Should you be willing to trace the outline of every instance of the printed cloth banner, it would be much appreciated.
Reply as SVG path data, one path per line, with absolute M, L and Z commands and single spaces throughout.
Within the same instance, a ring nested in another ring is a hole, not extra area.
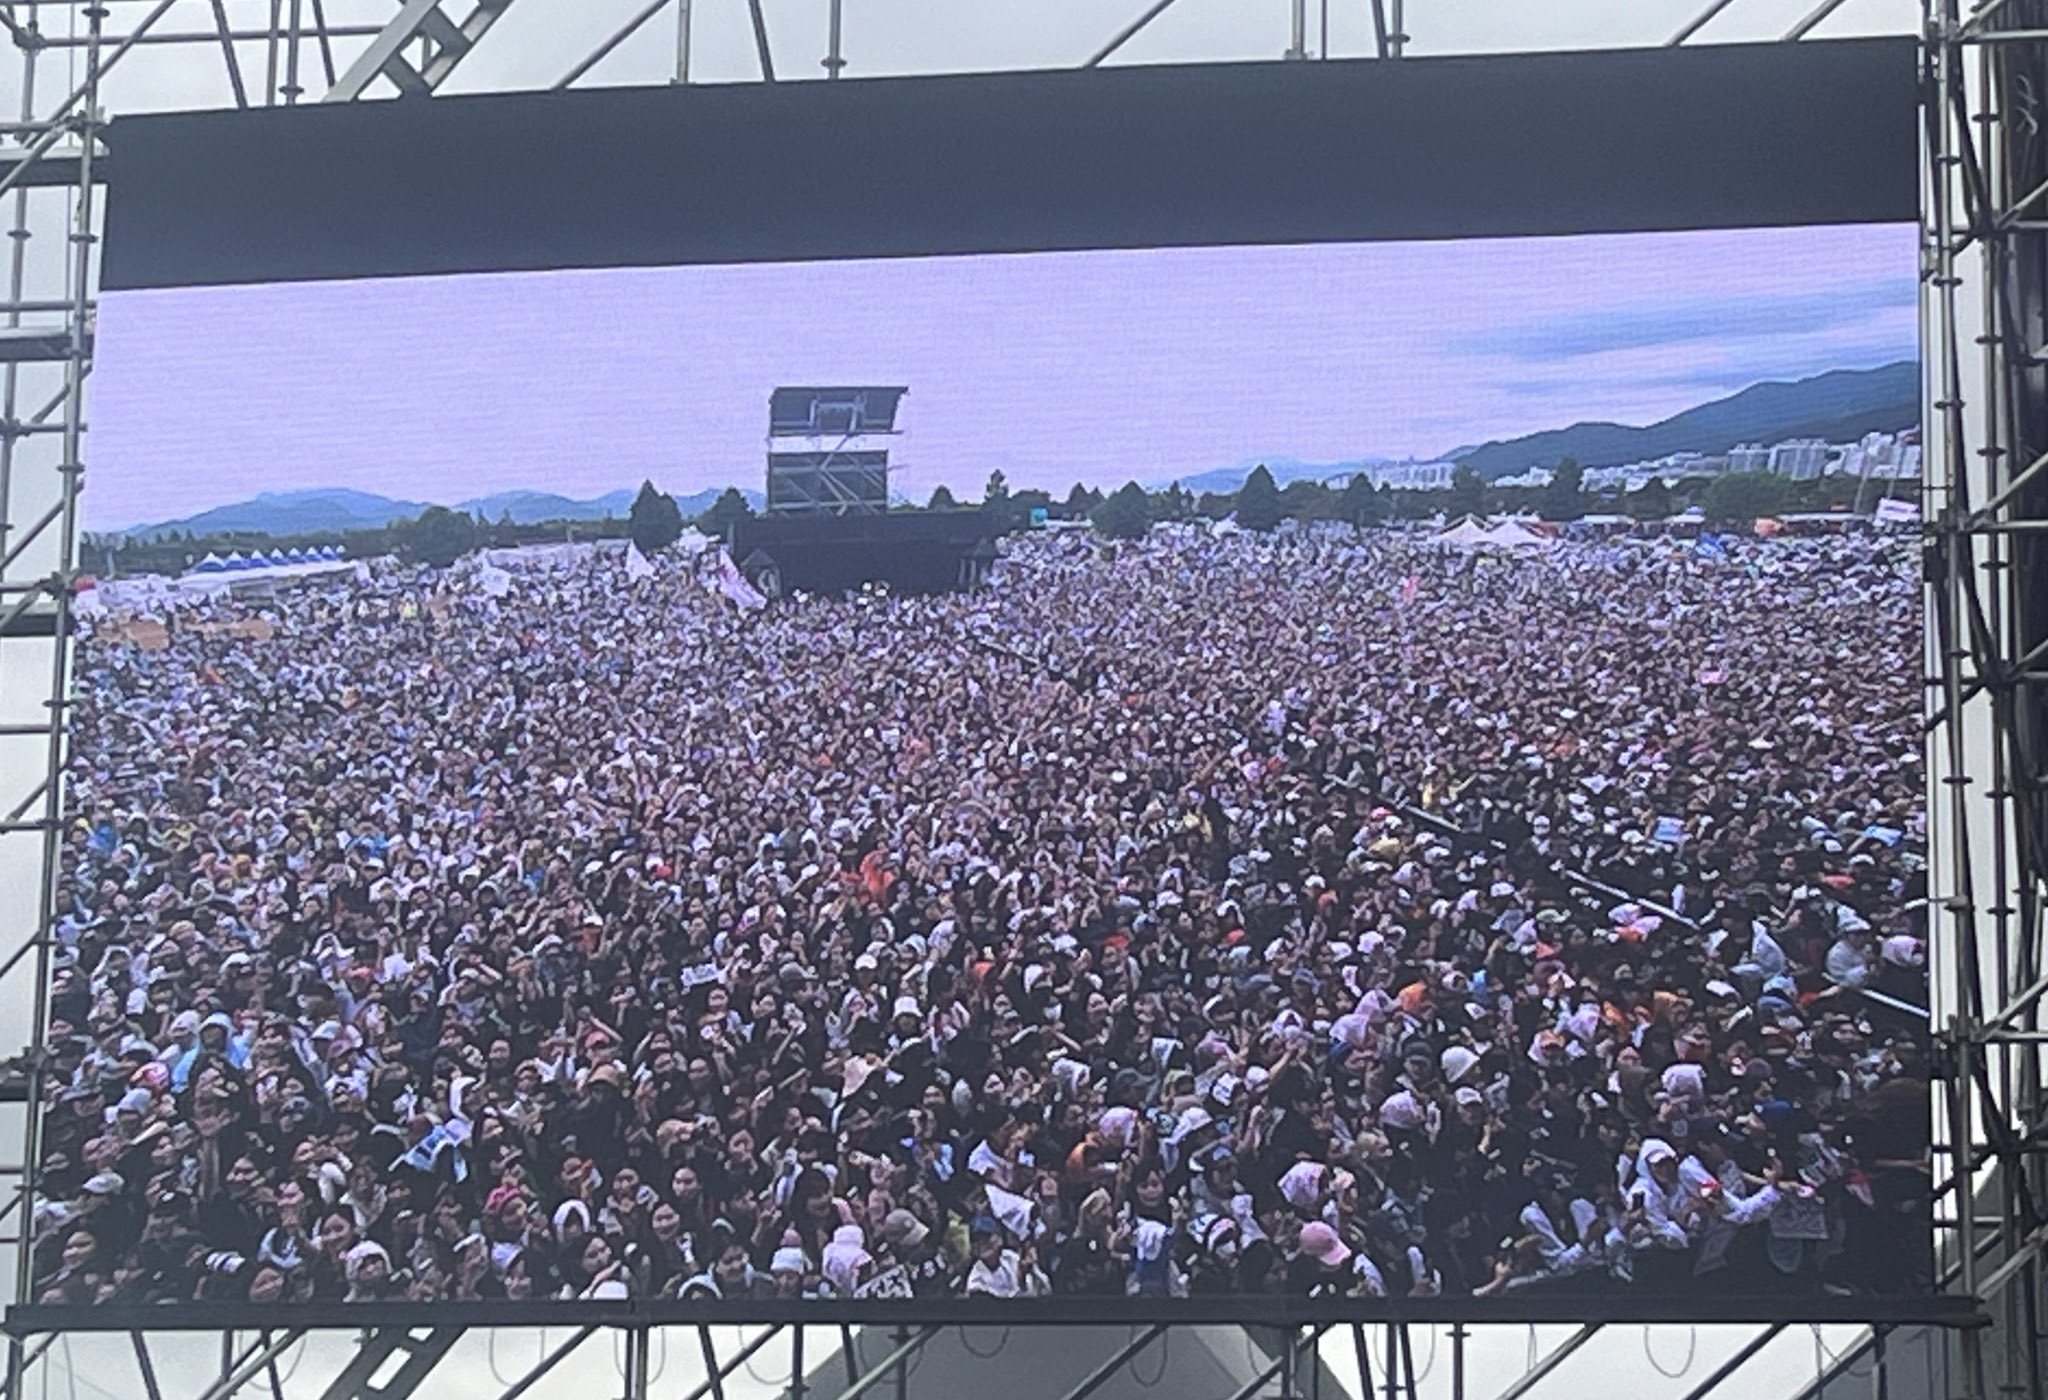
M 896 1265 L 857 1287 L 854 1296 L 861 1299 L 884 1298 L 911 1298 L 915 1296 L 910 1273 L 901 1265 Z

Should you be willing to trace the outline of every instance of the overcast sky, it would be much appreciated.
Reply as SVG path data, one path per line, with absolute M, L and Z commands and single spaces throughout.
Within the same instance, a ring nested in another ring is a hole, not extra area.
M 976 496 L 993 467 L 1020 487 L 1165 481 L 1263 458 L 1439 457 L 1457 446 L 1590 420 L 1647 423 L 1757 382 L 1912 358 L 1916 343 L 1914 230 L 1883 226 L 1532 239 L 1066 253 L 799 264 L 541 272 L 119 292 L 101 306 L 86 517 L 95 530 L 163 521 L 267 491 L 334 485 L 443 504 L 518 488 L 585 498 L 651 480 L 674 494 L 762 481 L 767 395 L 778 384 L 908 384 L 894 486 L 920 500 L 938 484 Z

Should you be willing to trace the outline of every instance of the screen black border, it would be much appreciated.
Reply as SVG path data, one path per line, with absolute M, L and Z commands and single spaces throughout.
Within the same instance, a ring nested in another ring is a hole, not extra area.
M 617 89 L 447 97 L 119 118 L 108 129 L 113 175 L 102 289 L 469 272 L 1138 247 L 1504 236 L 1913 221 L 1919 202 L 1916 45 L 1901 38 L 1498 56 L 1127 68 L 848 81 Z
M 1593 1294 L 1513 1295 L 1495 1298 L 1319 1299 L 1272 1295 L 1159 1298 L 1105 1297 L 759 1300 L 545 1300 L 472 1302 L 196 1303 L 149 1305 L 18 1305 L 7 1310 L 4 1331 L 20 1337 L 49 1332 L 287 1330 L 295 1328 L 487 1326 L 492 1327 L 780 1325 L 955 1326 L 1106 1326 L 1211 1324 L 1298 1327 L 1368 1323 L 1515 1325 L 1558 1323 L 1601 1325 L 1684 1323 L 1722 1325 L 1825 1324 L 1974 1328 L 1988 1321 L 1972 1299 L 1939 1293 L 1906 1298 L 1791 1296 L 1721 1298 L 1615 1292 Z

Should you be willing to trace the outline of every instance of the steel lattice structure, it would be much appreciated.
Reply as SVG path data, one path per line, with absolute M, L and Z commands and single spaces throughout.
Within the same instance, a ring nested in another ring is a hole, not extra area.
M 1990 1323 L 1982 1330 L 1885 1329 L 1813 1338 L 1812 1396 L 1861 1393 L 1979 1398 L 2047 1393 L 2048 1118 L 2041 1103 L 2048 876 L 2048 762 L 2041 705 L 2048 676 L 2048 607 L 2030 596 L 2037 555 L 2048 538 L 2048 0 L 1922 0 L 1924 163 L 1922 306 L 1928 411 L 1924 513 L 1929 621 L 1927 723 L 1940 922 L 1932 963 L 1944 1089 L 1936 1106 L 1936 1239 L 1945 1290 L 1980 1304 Z M 514 6 L 514 0 L 0 0 L 0 22 L 17 56 L 18 106 L 0 125 L 0 187 L 9 241 L 0 317 L 0 1027 L 0 1139 L 0 1260 L 25 1288 L 38 1075 L 62 829 L 70 618 L 83 481 L 110 82 L 144 48 L 177 48 L 216 71 L 191 105 L 289 105 L 439 91 Z M 125 1395 L 401 1396 L 464 1365 L 461 1394 L 546 1395 L 617 1383 L 630 1400 L 658 1393 L 722 1399 L 747 1376 L 758 1394 L 905 1394 L 942 1339 L 936 1326 L 868 1336 L 815 1325 L 749 1333 L 565 1319 L 509 1377 L 500 1370 L 497 1337 L 389 1325 L 346 1334 L 131 1334 L 126 1348 L 102 1339 L 88 1367 L 60 1334 L 10 1338 L 6 1400 L 44 1392 L 60 1358 L 70 1384 Z M 1466 1396 L 1468 1372 L 1514 1370 L 1501 1400 L 1567 1391 L 1550 1378 L 1614 1340 L 1597 1322 L 1553 1331 L 1547 1352 L 1518 1328 L 1395 1322 L 1249 1339 L 1231 1384 L 1237 1396 L 1308 1396 L 1355 1383 L 1364 1394 Z M 691 81 L 693 10 L 744 6 L 762 82 L 779 79 L 766 0 L 646 0 L 553 83 L 568 88 L 657 21 L 674 30 L 673 81 Z M 1716 1328 L 1712 1364 L 1667 1377 L 1663 1392 L 1692 1399 L 1754 1380 L 1759 1359 L 1803 1354 L 1803 1326 Z M 1151 1327 L 1103 1341 L 1065 1393 L 1086 1400 L 1165 1360 L 1178 1329 Z M 1291 37 L 1284 59 L 1330 57 L 1330 0 L 1272 0 Z M 1404 0 L 1347 0 L 1370 16 L 1373 55 L 1398 60 L 1410 46 Z M 1174 8 L 1176 0 L 1127 0 L 1131 13 L 1084 61 L 1101 65 Z M 825 78 L 847 68 L 844 0 L 823 0 Z M 1709 0 L 1668 42 L 1702 42 L 1749 0 Z M 1820 0 L 1779 31 L 1788 43 L 1816 31 L 1846 0 Z

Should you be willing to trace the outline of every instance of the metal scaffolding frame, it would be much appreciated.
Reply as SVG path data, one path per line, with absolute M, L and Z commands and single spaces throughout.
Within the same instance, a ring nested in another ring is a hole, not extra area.
M 1935 977 L 1943 1092 L 1936 1107 L 1937 1247 L 1946 1291 L 1987 1310 L 1986 1328 L 1881 1325 L 1814 1375 L 1813 1397 L 1871 1384 L 1877 1394 L 2043 1394 L 2048 1200 L 2041 1093 L 2048 952 L 2042 945 L 2048 838 L 2040 688 L 2048 679 L 2048 613 L 2026 596 L 2033 551 L 2048 546 L 2048 340 L 2043 323 L 2048 241 L 2048 176 L 2040 146 L 2048 72 L 2048 0 L 1922 0 L 1926 138 L 1922 304 L 1929 407 L 1924 504 L 1930 623 L 1928 725 L 1934 835 L 1943 848 Z M 217 55 L 223 100 L 244 108 L 436 93 L 512 7 L 514 0 L 0 0 L 0 27 L 18 57 L 19 110 L 0 122 L 0 190 L 9 240 L 0 324 L 0 703 L 0 776 L 33 766 L 26 791 L 0 791 L 0 858 L 32 850 L 30 895 L 0 903 L 0 988 L 30 1007 L 25 1054 L 0 1066 L 0 1245 L 26 1297 L 39 1067 L 61 846 L 71 602 L 79 571 L 78 532 L 105 160 L 106 80 L 138 49 L 176 47 Z M 687 1400 L 724 1400 L 727 1383 L 777 1343 L 788 1346 L 787 1396 L 804 1400 L 839 1353 L 847 1400 L 892 1383 L 899 1398 L 939 1326 L 897 1328 L 871 1364 L 852 1327 L 768 1326 L 722 1354 L 710 1326 L 563 1315 L 565 1337 L 505 1384 L 504 1398 L 588 1390 L 570 1374 L 598 1332 L 609 1333 L 627 1400 L 644 1400 L 667 1361 L 669 1336 L 696 1331 L 701 1372 Z M 1453 1400 L 1465 1400 L 1467 1339 L 1507 1324 L 1392 1320 L 1278 1329 L 1237 1397 L 1312 1395 L 1331 1354 L 1355 1367 L 1361 1395 L 1413 1400 L 1442 1343 Z M 226 1398 L 260 1386 L 281 1400 L 307 1350 L 307 1330 L 219 1333 L 216 1369 L 166 1368 L 149 1327 L 135 1328 L 112 1392 Z M 463 1346 L 465 1327 L 373 1324 L 315 1386 L 328 1398 L 407 1396 Z M 693 11 L 742 0 L 650 0 L 567 68 L 554 87 L 571 87 L 664 13 L 675 25 L 673 81 L 690 82 Z M 1172 1326 L 1131 1329 L 1066 1396 L 1090 1400 L 1171 1338 Z M 1587 1322 L 1544 1355 L 1536 1352 L 1501 1400 L 1559 1392 L 1551 1378 L 1614 1324 Z M 1674 1377 L 1669 1393 L 1700 1400 L 1797 1329 L 1762 1323 L 1697 1381 Z M 3 1395 L 20 1400 L 64 1336 L 50 1331 L 9 1336 Z M 1273 0 L 1291 22 L 1290 61 L 1329 56 L 1329 1 Z M 1374 54 L 1395 60 L 1410 43 L 1403 0 L 1337 0 L 1371 14 Z M 1080 65 L 1101 65 L 1173 8 L 1177 0 L 1127 0 L 1134 14 Z M 776 50 L 764 0 L 744 0 L 762 81 L 777 81 Z M 828 0 L 823 76 L 836 80 L 849 65 L 842 0 Z M 1745 0 L 1707 0 L 1669 43 L 1692 42 Z M 1801 40 L 1846 2 L 1819 0 L 1782 37 Z M 43 676 L 35 717 L 19 717 L 21 678 Z M 805 1341 L 836 1333 L 822 1370 Z
M 2048 463 L 2041 261 L 2048 248 L 2040 122 L 2048 64 L 2048 5 L 2039 0 L 1924 0 L 1921 62 L 1925 137 L 1922 210 L 1923 356 L 1930 416 L 1923 507 L 1930 629 L 1929 760 L 1936 791 L 1929 830 L 1942 843 L 1944 938 L 1935 944 L 1936 1005 L 1949 1016 L 1936 1041 L 1947 1092 L 1936 1103 L 1935 1218 L 1943 1285 L 1987 1309 L 1993 1326 L 1944 1339 L 1944 1357 L 1960 1394 L 2042 1393 L 2043 1246 L 2048 1240 L 2042 1090 L 2044 877 L 2048 877 L 2040 707 L 2042 607 L 2030 596 L 2047 502 L 2037 482 Z

